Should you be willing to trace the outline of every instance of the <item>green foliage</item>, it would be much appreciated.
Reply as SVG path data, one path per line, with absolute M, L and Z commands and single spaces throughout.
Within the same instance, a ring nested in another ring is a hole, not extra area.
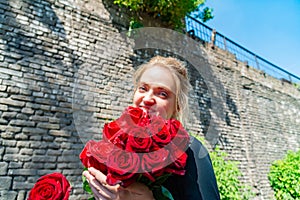
M 239 181 L 239 177 L 243 175 L 242 174 L 239 169 L 238 166 L 239 163 L 234 161 L 227 160 L 228 154 L 217 147 L 210 154 L 212 161 L 217 180 L 221 198 L 223 200 L 239 200 L 244 199 L 242 200 L 250 199 L 253 195 L 251 191 L 251 187 L 246 185 L 244 185 Z
M 212 9 L 205 7 L 202 12 L 200 9 L 204 4 L 206 0 L 143 0 L 145 1 L 139 0 L 114 0 L 114 3 L 122 7 L 126 7 L 137 16 L 140 16 L 141 13 L 146 13 L 150 16 L 154 18 L 159 18 L 161 21 L 166 22 L 171 26 L 175 28 L 179 28 L 182 27 L 182 20 L 185 16 L 193 11 L 197 10 L 200 14 L 199 13 L 199 18 L 203 20 L 204 22 L 212 18 L 213 18 L 212 13 Z
M 275 193 L 275 198 L 279 200 L 279 199 L 290 200 L 300 200 L 300 150 L 296 151 L 298 152 L 288 151 L 286 156 L 284 159 L 275 161 L 271 166 L 268 176 L 271 186 L 273 189 Z
M 223 151 L 218 147 L 217 147 L 213 150 L 215 151 L 210 152 L 210 156 L 212 161 L 213 166 L 216 177 L 219 190 L 221 198 L 221 200 L 241 200 L 241 199 L 245 200 L 249 199 L 253 197 L 253 193 L 251 191 L 251 187 L 243 184 L 240 182 L 239 177 L 243 175 L 242 174 L 239 169 L 238 166 L 239 162 L 231 161 L 227 159 L 228 155 L 227 153 Z M 197 138 L 197 139 L 201 141 L 205 144 L 203 137 L 193 135 Z
M 293 84 L 299 91 L 300 89 L 300 82 L 299 83 L 295 83 Z
M 92 195 L 92 196 L 87 199 L 89 200 L 95 200 L 94 196 L 93 198 L 93 194 L 91 187 L 90 187 L 88 182 L 85 176 L 82 175 L 83 186 L 83 190 L 87 192 L 88 194 Z M 84 171 L 88 169 L 86 168 L 84 168 Z

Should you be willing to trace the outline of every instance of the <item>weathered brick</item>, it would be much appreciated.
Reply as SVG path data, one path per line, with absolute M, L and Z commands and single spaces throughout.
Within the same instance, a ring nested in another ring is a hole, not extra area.
M 13 184 L 13 189 L 15 190 L 19 190 L 23 189 L 24 191 L 24 189 L 29 190 L 35 185 L 30 183 L 24 182 L 18 182 L 14 181 Z M 33 172 L 32 174 L 34 174 Z
M 4 186 L 2 186 L 3 188 L 3 191 L 0 187 L 1 190 L 0 191 L 0 199 L 6 200 L 15 199 L 18 193 L 19 192 L 12 191 L 8 191 L 6 190 L 10 188 L 7 188 L 7 185 Z M 4 180 L 2 183 L 0 179 L 0 184 L 1 182 L 0 186 L 1 188 L 1 186 L 1 185 L 6 184 Z M 11 185 L 10 183 L 9 186 Z
M 15 134 L 15 139 L 18 140 L 28 140 L 29 137 L 27 137 L 29 136 L 22 133 L 18 133 L 20 134 Z
M 71 136 L 71 132 L 62 130 L 50 130 L 49 133 L 50 135 L 57 136 L 66 137 L 70 137 Z
M 8 67 L 9 68 L 11 69 L 20 71 L 21 70 L 21 66 L 18 64 L 9 64 Z
M 45 129 L 33 127 L 25 127 L 22 129 L 24 134 L 29 135 L 42 135 L 47 134 L 48 131 Z
M 22 107 L 18 107 L 10 106 L 8 107 L 8 111 L 19 112 L 21 112 Z
M 9 95 L 5 92 L 0 92 L 0 98 L 7 98 L 8 96 Z
M 13 169 L 22 168 L 23 164 L 22 162 L 10 162 L 8 168 Z
M 33 101 L 34 98 L 32 96 L 22 95 L 11 95 L 11 99 L 16 100 L 27 101 L 31 101 L 29 102 Z
M 0 147 L 0 156 L 2 156 L 4 152 L 5 148 L 1 146 Z
M 56 169 L 57 163 L 48 163 L 45 165 L 44 166 L 43 170 L 44 169 Z
M 26 191 L 24 190 L 19 190 L 18 193 L 17 200 L 22 200 L 26 198 Z M 29 188 L 30 190 L 33 186 L 33 185 Z
M 31 161 L 31 156 L 25 155 L 24 155 L 16 154 L 18 155 L 14 154 L 5 154 L 3 159 L 6 159 L 10 161 L 17 161 L 26 162 Z M 17 158 L 17 159 L 14 158 L 18 157 Z
M 47 155 L 54 156 L 60 156 L 62 154 L 62 150 L 58 149 L 59 150 L 54 150 L 51 149 L 47 150 Z
M 23 120 L 16 119 L 18 120 L 12 120 L 10 121 L 10 125 L 15 126 L 30 127 L 31 127 L 35 126 L 35 122 L 31 121 Z
M 6 147 L 6 149 L 5 153 L 8 154 L 18 154 L 19 150 L 19 148 L 15 148 L 14 146 L 14 148 L 8 147 Z
M 20 150 L 20 154 L 23 155 L 33 155 L 33 149 L 29 149 L 23 148 Z
M 46 148 L 48 146 L 47 143 L 43 142 L 40 142 L 42 138 L 42 136 L 38 135 L 30 135 L 30 141 L 32 141 L 30 147 L 35 148 Z
M 14 76 L 22 77 L 23 76 L 23 72 L 22 72 L 15 70 L 4 68 L 0 68 L 0 73 L 2 73 Z
M 31 175 L 35 174 L 36 170 L 34 169 L 9 169 L 8 174 L 11 175 L 18 175 L 22 176 Z
M 0 162 L 0 175 L 7 175 L 7 173 L 8 163 L 4 162 Z
M 3 132 L 0 134 L 1 136 L 1 138 L 6 139 L 14 139 L 14 135 L 16 134 L 9 132 Z
M 48 129 L 52 130 L 55 129 L 59 129 L 60 128 L 59 124 L 52 124 L 41 122 L 40 121 L 37 125 L 38 128 Z
M 7 126 L 5 130 L 9 132 L 16 133 L 20 132 L 21 131 L 21 127 L 9 126 Z
M 28 96 L 31 96 L 32 95 L 32 91 L 31 91 L 27 89 L 22 89 L 21 87 L 20 92 L 20 94 Z
M 0 104 L 0 110 L 3 111 L 7 111 L 8 110 L 8 106 L 6 105 Z
M 17 142 L 16 146 L 19 147 L 29 147 L 30 145 L 31 144 L 27 141 L 17 141 Z
M 14 147 L 16 145 L 16 141 L 12 140 L 2 140 L 2 144 L 3 146 L 7 146 Z
M 39 162 L 46 163 L 44 162 L 49 163 L 47 162 L 51 163 L 56 162 L 57 158 L 56 156 L 47 156 L 33 155 L 32 157 L 32 161 L 35 162 L 41 163 Z
M 60 169 L 67 168 L 68 166 L 68 164 L 66 163 L 57 163 L 57 167 Z
M 31 94 L 35 97 L 43 97 L 44 93 L 42 92 L 34 92 Z
M 45 122 L 49 121 L 49 117 L 47 116 L 32 115 L 29 119 L 33 121 L 36 121 Z M 41 111 L 37 111 L 36 114 L 39 114 L 37 113 Z
M 22 108 L 21 112 L 27 114 L 33 114 L 34 112 L 34 110 L 30 108 L 25 108 L 27 107 L 23 108 Z
M 20 90 L 18 87 L 10 86 L 8 87 L 7 88 L 7 92 L 11 94 L 17 94 L 21 91 Z
M 66 175 L 81 175 L 82 173 L 82 169 L 70 169 L 72 170 L 67 169 L 65 170 L 63 170 L 63 174 Z
M 23 107 L 25 104 L 25 102 L 14 100 L 7 98 L 0 98 L 0 104 L 9 105 L 20 107 Z
M 2 118 L 0 118 L 0 124 L 8 124 L 8 121 Z M 1 113 L 0 111 L 0 115 L 1 117 Z
M 52 170 L 46 169 L 48 170 L 38 170 L 37 173 L 40 177 L 41 176 L 55 172 Z M 58 172 L 60 171 L 56 170 L 54 171 Z
M 57 162 L 78 162 L 78 155 L 70 155 L 66 156 L 62 156 L 58 157 Z
M 10 189 L 11 183 L 12 185 L 12 177 L 6 176 L 0 176 L 0 190 L 6 190 Z M 3 200 L 14 199 L 16 198 L 4 198 L 4 196 L 2 196 L 4 194 L 1 194 L 0 198 L 1 196 L 3 197 Z
M 49 144 L 48 143 L 48 147 L 52 149 L 59 149 L 62 147 L 60 145 L 54 142 L 53 142 Z
M 10 120 L 11 119 L 16 117 L 17 113 L 18 112 L 4 112 L 2 115 L 3 118 L 6 119 Z
M 42 141 L 49 142 L 53 142 L 54 141 L 54 137 L 49 135 L 44 135 L 42 139 L 44 140 Z
M 44 163 L 40 163 L 34 162 L 35 163 L 31 162 L 28 162 L 24 164 L 23 168 L 26 169 L 43 169 L 44 167 Z M 46 165 L 48 164 L 47 162 Z
M 71 113 L 72 111 L 72 109 L 68 108 L 57 107 L 55 106 L 51 106 L 51 111 L 59 112 L 66 113 Z
M 7 87 L 8 86 L 2 85 L 0 85 L 0 91 L 6 91 Z
M 46 154 L 46 150 L 44 149 L 35 149 L 34 152 L 35 155 L 45 155 Z
M 42 104 L 51 105 L 56 105 L 57 103 L 57 101 L 51 99 L 41 98 L 35 98 L 35 102 Z M 43 97 L 44 93 L 40 92 L 39 94 L 42 95 L 38 97 Z M 37 97 L 37 94 L 36 95 Z
M 17 114 L 16 118 L 22 120 L 28 120 L 29 116 L 28 118 L 28 115 L 22 114 Z M 23 110 L 23 109 L 22 108 L 22 110 Z

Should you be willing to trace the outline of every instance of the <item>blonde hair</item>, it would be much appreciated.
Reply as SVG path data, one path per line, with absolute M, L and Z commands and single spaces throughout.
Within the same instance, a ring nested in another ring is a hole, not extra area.
M 148 63 L 144 64 L 142 64 L 134 74 L 133 78 L 134 80 L 134 88 L 135 86 L 134 92 L 136 91 L 141 77 L 144 72 L 149 68 L 156 66 L 160 66 L 165 68 L 169 70 L 175 81 L 176 87 L 176 93 L 175 91 L 176 100 L 175 115 L 171 117 L 178 119 L 183 123 L 185 123 L 187 118 L 188 112 L 188 94 L 191 87 L 188 76 L 187 70 L 184 63 L 177 59 L 172 57 L 170 57 L 154 56 Z

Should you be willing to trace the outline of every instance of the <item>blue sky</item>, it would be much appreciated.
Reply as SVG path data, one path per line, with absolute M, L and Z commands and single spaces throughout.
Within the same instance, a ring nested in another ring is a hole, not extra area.
M 206 0 L 206 6 L 213 8 L 214 18 L 206 23 L 209 26 L 230 39 L 256 54 L 274 64 L 300 77 L 300 0 Z

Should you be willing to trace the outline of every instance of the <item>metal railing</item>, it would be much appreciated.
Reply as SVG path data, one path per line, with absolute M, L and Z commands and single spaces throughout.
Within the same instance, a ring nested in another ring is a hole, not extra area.
M 190 34 L 191 36 L 196 37 L 201 40 L 205 42 L 209 43 L 222 49 L 228 51 L 236 56 L 236 59 L 246 63 L 247 65 L 255 68 L 269 75 L 281 80 L 292 83 L 297 83 L 300 81 L 300 77 L 297 76 L 275 65 L 263 58 L 257 55 L 243 47 L 211 28 L 191 16 L 186 16 L 185 20 L 186 24 L 186 32 Z

